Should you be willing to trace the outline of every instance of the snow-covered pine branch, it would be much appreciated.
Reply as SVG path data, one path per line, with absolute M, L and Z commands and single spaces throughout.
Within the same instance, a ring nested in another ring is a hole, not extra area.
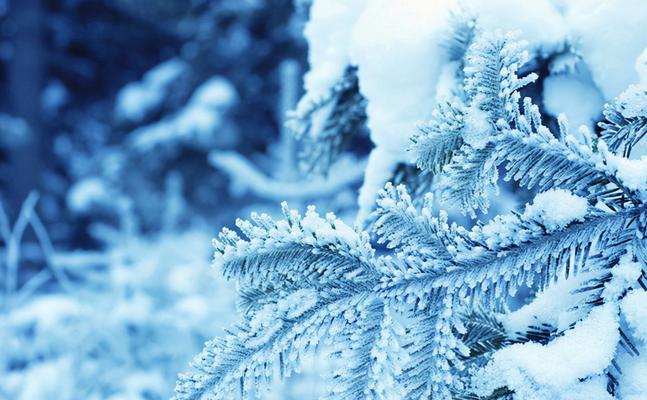
M 530 59 L 523 42 L 515 41 L 513 35 L 498 33 L 487 33 L 477 38 L 466 53 L 465 80 L 465 91 L 468 105 L 461 111 L 457 106 L 455 111 L 446 107 L 440 108 L 436 115 L 443 117 L 440 121 L 430 124 L 431 128 L 438 125 L 441 129 L 430 129 L 427 135 L 418 134 L 418 143 L 425 135 L 434 144 L 441 140 L 441 136 L 452 135 L 453 140 L 449 144 L 454 147 L 446 146 L 439 155 L 432 152 L 418 153 L 417 165 L 425 170 L 437 171 L 442 167 L 446 172 L 441 183 L 444 202 L 457 202 L 463 210 L 474 216 L 477 210 L 485 211 L 489 208 L 488 191 L 495 188 L 497 177 L 495 158 L 496 147 L 492 140 L 500 126 L 506 125 L 518 117 L 519 90 L 537 79 L 534 73 L 521 77 L 517 75 L 518 69 Z M 448 124 L 448 116 L 457 122 Z
M 647 117 L 645 116 L 647 108 L 647 88 L 633 85 L 620 95 L 615 104 L 605 106 L 604 113 L 606 120 L 598 124 L 602 128 L 601 137 L 613 152 L 617 152 L 621 149 L 621 155 L 625 157 L 629 157 L 634 146 L 644 139 L 647 134 Z
M 344 73 L 343 77 L 339 80 L 325 97 L 311 101 L 302 100 L 297 110 L 291 114 L 287 124 L 300 142 L 299 163 L 300 169 L 309 174 L 327 174 L 332 165 L 355 137 L 365 133 L 366 113 L 366 101 L 359 91 L 357 73 L 357 68 L 349 66 Z
M 497 185 L 499 168 L 506 168 L 505 178 L 539 193 L 520 211 L 499 215 L 468 228 L 450 222 L 445 211 L 434 211 L 430 194 L 418 209 L 405 187 L 388 184 L 379 194 L 373 227 L 378 243 L 386 243 L 386 254 L 376 255 L 368 233 L 356 232 L 331 214 L 322 219 L 311 207 L 303 217 L 284 206 L 283 221 L 261 215 L 236 223 L 246 239 L 225 228 L 216 242 L 215 267 L 239 285 L 244 320 L 225 338 L 208 344 L 196 363 L 199 373 L 181 376 L 177 390 L 177 399 L 244 397 L 280 372 L 281 377 L 295 368 L 304 352 L 316 351 L 320 342 L 330 343 L 343 365 L 332 374 L 330 398 L 403 399 L 525 399 L 559 395 L 544 369 L 538 367 L 544 356 L 569 366 L 554 384 L 572 391 L 582 386 L 591 393 L 613 395 L 623 383 L 616 377 L 622 363 L 641 370 L 632 363 L 639 353 L 633 340 L 647 340 L 647 328 L 637 315 L 647 316 L 637 306 L 647 290 L 645 279 L 647 208 L 644 194 L 647 189 L 646 159 L 629 159 L 627 149 L 643 139 L 643 128 L 624 128 L 624 122 L 611 115 L 599 139 L 584 130 L 573 136 L 564 117 L 555 120 L 559 130 L 551 133 L 539 108 L 530 97 L 520 104 L 520 89 L 537 79 L 537 75 L 516 76 L 529 55 L 511 35 L 479 32 L 465 53 L 464 99 L 441 106 L 425 129 L 415 135 L 410 149 L 421 168 L 440 176 L 441 204 L 457 203 L 474 217 L 489 206 L 488 192 Z M 510 313 L 509 302 L 525 286 L 539 292 L 529 305 Z M 578 342 L 601 348 L 592 352 L 595 363 L 576 363 L 581 354 L 570 354 Z M 509 332 L 506 319 L 516 318 L 515 332 Z M 646 112 L 633 110 L 631 118 L 646 118 Z M 629 329 L 619 323 L 621 317 L 631 321 Z M 553 326 L 549 311 L 561 317 Z M 559 293 L 560 300 L 543 297 Z

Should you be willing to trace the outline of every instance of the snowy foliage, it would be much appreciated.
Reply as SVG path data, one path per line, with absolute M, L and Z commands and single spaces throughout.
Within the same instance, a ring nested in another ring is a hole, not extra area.
M 225 228 L 215 242 L 214 266 L 238 287 L 242 320 L 223 337 L 209 342 L 193 364 L 196 371 L 180 375 L 175 399 L 216 399 L 245 398 L 298 369 L 299 359 L 317 350 L 343 360 L 331 375 L 330 399 L 608 399 L 647 395 L 635 379 L 644 368 L 645 339 L 640 307 L 645 289 L 647 206 L 645 202 L 645 158 L 631 159 L 627 150 L 642 141 L 644 130 L 625 126 L 646 117 L 633 95 L 620 97 L 598 135 L 584 127 L 573 134 L 564 115 L 550 121 L 531 96 L 521 100 L 523 89 L 533 94 L 532 83 L 542 78 L 530 70 L 537 59 L 515 35 L 481 29 L 478 24 L 462 23 L 448 40 L 452 62 L 463 66 L 450 100 L 439 103 L 430 120 L 412 137 L 409 152 L 431 183 L 433 192 L 415 200 L 405 186 L 388 183 L 378 194 L 370 231 L 355 230 L 331 213 L 322 218 L 311 206 L 304 216 L 284 205 L 282 220 L 252 213 L 251 221 L 237 221 L 241 234 Z M 405 24 L 411 13 L 385 1 L 381 11 L 368 4 L 353 34 L 350 59 L 358 62 L 359 90 L 367 96 L 368 125 L 377 148 L 371 156 L 387 154 L 390 144 L 382 136 L 392 116 L 374 116 L 386 94 L 376 101 L 366 77 L 379 66 L 363 64 L 393 61 L 388 54 L 362 58 L 380 39 L 367 37 L 370 17 L 384 17 L 389 10 L 396 13 L 388 24 Z M 501 178 L 529 191 L 532 198 L 524 208 L 463 227 L 435 205 L 457 205 L 474 219 L 487 210 Z M 344 69 L 319 64 L 309 77 L 331 70 L 338 80 Z M 411 25 L 387 42 L 396 46 L 412 35 Z M 326 11 L 322 1 L 316 1 L 313 18 Z M 440 33 L 425 31 L 417 45 Z M 512 309 L 518 299 L 530 303 L 516 311 Z M 403 61 L 414 65 L 423 52 Z M 425 89 L 408 93 L 401 87 L 404 95 L 420 96 Z M 409 49 L 391 49 L 398 56 L 406 55 Z M 376 166 L 369 161 L 366 180 Z M 350 10 L 338 4 L 334 14 Z M 411 76 L 396 82 L 405 86 Z

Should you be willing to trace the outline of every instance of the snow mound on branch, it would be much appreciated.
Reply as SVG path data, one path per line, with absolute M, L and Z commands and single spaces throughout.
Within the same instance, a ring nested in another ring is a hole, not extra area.
M 617 309 L 613 305 L 607 304 L 592 310 L 588 317 L 578 323 L 573 329 L 546 345 L 532 342 L 512 345 L 496 352 L 487 367 L 479 374 L 477 388 L 479 395 L 487 395 L 497 388 L 505 386 L 515 391 L 515 399 L 564 399 L 611 399 L 606 390 L 606 379 L 598 379 L 613 359 L 619 338 Z M 582 382 L 585 378 L 594 378 Z
M 351 60 L 358 68 L 360 90 L 369 100 L 367 107 L 368 121 L 373 143 L 387 151 L 399 154 L 405 162 L 404 149 L 409 145 L 409 138 L 417 121 L 429 118 L 433 110 L 436 87 L 442 65 L 448 61 L 448 57 L 440 44 L 447 28 L 447 11 L 451 2 L 441 1 L 413 0 L 405 3 L 391 0 L 375 0 L 368 3 L 354 27 L 350 49 Z
M 606 156 L 608 165 L 627 188 L 634 190 L 647 190 L 647 155 L 643 156 L 639 159 L 630 159 L 613 155 L 614 154 L 607 154 Z
M 628 323 L 633 330 L 634 335 L 643 341 L 647 343 L 647 292 L 643 291 L 633 290 L 622 300 L 621 307 L 622 311 Z
M 443 66 L 449 60 L 446 51 L 440 44 L 447 28 L 447 14 L 451 1 L 436 1 L 416 0 L 405 3 L 391 0 L 376 0 L 368 3 L 354 27 L 350 49 L 350 57 L 353 64 L 358 66 L 360 92 L 369 100 L 367 106 L 368 125 L 371 132 L 371 138 L 376 147 L 368 162 L 366 181 L 360 192 L 360 209 L 358 221 L 368 216 L 377 193 L 391 176 L 398 162 L 407 162 L 406 149 L 416 124 L 421 121 L 429 119 L 435 106 L 436 90 Z
M 630 84 L 638 81 L 638 75 L 634 68 L 635 60 L 647 45 L 647 35 L 644 34 L 647 17 L 647 4 L 642 0 L 610 0 L 606 1 L 590 0 L 573 0 L 566 3 L 566 17 L 571 29 L 571 39 L 576 49 L 580 54 L 592 72 L 593 78 L 607 100 L 612 100 Z
M 563 228 L 572 222 L 577 221 L 582 221 L 586 215 L 588 208 L 588 203 L 585 198 L 575 195 L 563 189 L 552 189 L 537 195 L 534 199 L 533 204 L 527 205 L 524 214 L 525 216 L 539 220 L 546 227 L 549 233 Z
M 620 260 L 620 261 L 611 271 L 612 275 L 612 279 L 606 283 L 603 296 L 607 302 L 617 301 L 623 294 L 628 287 L 629 287 L 639 279 L 642 273 L 642 267 L 640 263 L 633 261 L 631 253 L 626 253 Z
M 564 43 L 568 33 L 567 22 L 552 0 L 538 0 L 530 2 L 521 2 L 514 0 L 477 0 L 467 3 L 469 8 L 478 18 L 478 24 L 485 30 L 491 31 L 498 30 L 505 32 L 516 31 L 520 32 L 520 38 L 528 42 L 530 49 L 543 55 L 559 50 L 564 47 Z
M 351 32 L 360 13 L 363 9 L 367 0 L 329 0 L 327 1 L 315 1 L 310 10 L 310 18 L 304 29 L 304 34 L 309 44 L 309 51 L 308 58 L 310 69 L 304 77 L 305 96 L 301 99 L 297 107 L 297 113 L 301 114 L 314 102 L 320 101 L 328 96 L 332 88 L 343 76 L 344 72 L 350 61 L 348 46 L 350 42 Z
M 574 292 L 587 280 L 593 278 L 594 273 L 589 272 L 587 273 L 580 273 L 575 276 L 568 279 L 564 279 L 552 285 L 536 296 L 531 303 L 525 305 L 511 313 L 507 314 L 502 320 L 503 325 L 508 333 L 513 334 L 526 331 L 529 326 L 540 326 L 543 324 L 547 324 L 557 328 L 559 330 L 566 330 L 573 322 L 582 318 L 584 309 L 573 309 L 572 305 L 584 299 L 589 294 Z
M 647 376 L 647 361 L 643 356 L 631 360 L 623 365 L 622 373 L 619 377 L 620 381 L 619 387 L 620 389 L 618 398 L 625 400 L 644 400 L 644 395 L 647 391 L 647 379 L 644 378 Z M 645 349 L 644 346 L 640 354 L 644 354 Z
M 647 85 L 630 85 L 624 92 L 619 95 L 617 101 L 621 108 L 622 115 L 627 118 L 642 117 L 647 117 Z

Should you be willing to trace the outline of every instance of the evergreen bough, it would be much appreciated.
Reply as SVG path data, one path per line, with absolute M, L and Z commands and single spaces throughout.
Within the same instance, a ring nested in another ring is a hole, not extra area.
M 290 375 L 305 353 L 332 347 L 332 355 L 343 360 L 332 374 L 330 399 L 502 399 L 511 398 L 515 391 L 502 386 L 485 398 L 473 394 L 471 379 L 476 367 L 485 365 L 495 351 L 515 343 L 532 341 L 544 344 L 565 333 L 551 326 L 530 326 L 512 338 L 496 316 L 508 312 L 508 300 L 525 286 L 542 291 L 556 281 L 587 271 L 601 272 L 578 289 L 588 296 L 572 305 L 586 311 L 645 287 L 642 278 L 625 286 L 614 298 L 604 294 L 613 270 L 624 256 L 645 266 L 647 247 L 644 236 L 647 214 L 644 194 L 626 187 L 609 162 L 609 157 L 626 156 L 647 130 L 646 117 L 624 118 L 618 109 L 608 105 L 600 136 L 584 130 L 574 137 L 564 117 L 559 119 L 557 132 L 547 128 L 539 109 L 528 97 L 522 101 L 519 90 L 539 78 L 534 74 L 517 76 L 529 55 L 513 36 L 496 33 L 475 33 L 471 24 L 465 24 L 466 33 L 455 35 L 457 44 L 451 55 L 464 58 L 464 84 L 450 101 L 439 106 L 432 121 L 413 137 L 411 150 L 422 173 L 437 177 L 441 202 L 458 203 L 463 211 L 473 217 L 489 208 L 489 194 L 495 189 L 500 176 L 537 192 L 558 191 L 586 201 L 585 213 L 560 224 L 530 209 L 499 216 L 487 223 L 478 222 L 470 229 L 450 223 L 446 212 L 434 210 L 432 194 L 415 203 L 404 185 L 387 184 L 378 199 L 372 231 L 388 251 L 377 254 L 368 232 L 355 231 L 331 213 L 321 217 L 311 206 L 303 216 L 283 205 L 283 220 L 253 214 L 251 220 L 236 222 L 243 236 L 225 228 L 217 239 L 214 266 L 239 287 L 242 322 L 230 329 L 225 337 L 208 342 L 193 364 L 197 371 L 179 376 L 175 399 L 220 399 L 245 398 L 276 377 Z M 636 353 L 629 333 L 622 331 L 621 346 L 633 357 Z M 608 391 L 613 394 L 619 371 L 608 370 Z

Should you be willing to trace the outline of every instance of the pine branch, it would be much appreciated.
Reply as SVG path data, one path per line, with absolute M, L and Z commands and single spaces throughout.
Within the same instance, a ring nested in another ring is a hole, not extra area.
M 336 350 L 332 355 L 340 360 L 340 365 L 333 373 L 332 378 L 333 384 L 327 399 L 333 400 L 353 400 L 361 398 L 373 398 L 377 399 L 400 398 L 401 392 L 395 381 L 395 376 L 399 374 L 402 361 L 398 350 L 400 346 L 397 340 L 397 336 L 403 336 L 402 328 L 393 321 L 388 310 L 382 302 L 376 299 L 362 310 L 354 324 L 354 328 L 336 334 L 335 339 L 337 343 Z
M 519 286 L 532 284 L 537 281 L 542 289 L 559 277 L 575 273 L 584 268 L 594 268 L 596 265 L 578 265 L 582 259 L 588 258 L 587 254 L 596 249 L 603 250 L 598 261 L 600 265 L 613 264 L 623 254 L 624 246 L 615 242 L 617 237 L 626 237 L 635 231 L 634 221 L 646 211 L 645 206 L 616 212 L 590 216 L 582 222 L 573 223 L 559 231 L 533 238 L 527 241 L 492 250 L 478 245 L 464 244 L 465 248 L 458 250 L 455 264 L 447 268 L 445 272 L 418 271 L 412 268 L 395 269 L 381 278 L 380 292 L 382 296 L 410 303 L 433 304 L 448 295 L 456 295 L 461 299 L 469 299 L 470 302 L 482 304 L 488 308 L 495 308 L 510 295 L 514 294 Z M 457 237 L 458 243 L 470 240 L 467 236 Z M 592 250 L 591 243 L 596 243 L 596 248 Z
M 626 118 L 616 109 L 606 104 L 604 114 L 606 121 L 602 121 L 598 125 L 602 130 L 599 137 L 606 142 L 612 152 L 616 152 L 620 151 L 624 157 L 629 157 L 633 148 L 647 135 L 647 117 Z
M 376 258 L 367 234 L 354 231 L 331 214 L 322 219 L 311 207 L 304 217 L 284 206 L 284 220 L 277 221 L 263 214 L 237 223 L 245 238 L 225 228 L 216 244 L 215 266 L 239 285 L 245 318 L 224 340 L 210 343 L 195 364 L 200 373 L 180 377 L 176 398 L 230 398 L 235 391 L 246 397 L 251 388 L 271 379 L 276 365 L 283 376 L 291 371 L 303 352 L 315 350 L 321 339 L 333 342 L 344 365 L 333 374 L 332 398 L 478 399 L 468 392 L 471 369 L 464 369 L 465 360 L 475 366 L 485 363 L 492 352 L 513 342 L 491 312 L 504 310 L 508 299 L 523 285 L 543 290 L 557 280 L 585 271 L 601 271 L 579 290 L 591 293 L 578 307 L 593 307 L 608 301 L 605 291 L 628 247 L 641 263 L 647 256 L 644 234 L 647 206 L 636 191 L 628 190 L 607 164 L 608 154 L 601 142 L 597 150 L 585 131 L 583 143 L 570 136 L 565 118 L 558 118 L 559 135 L 554 135 L 543 125 L 539 108 L 527 98 L 521 111 L 519 89 L 536 79 L 534 73 L 522 78 L 516 74 L 529 57 L 509 35 L 484 34 L 472 43 L 466 53 L 465 106 L 452 103 L 438 109 L 429 125 L 416 135 L 411 149 L 420 168 L 432 173 L 443 173 L 440 183 L 443 201 L 456 203 L 475 218 L 477 210 L 487 211 L 489 190 L 496 189 L 499 167 L 506 166 L 505 180 L 514 180 L 524 187 L 545 190 L 524 211 L 497 216 L 486 224 L 479 222 L 470 230 L 449 224 L 445 212 L 433 217 L 430 195 L 418 211 L 404 186 L 387 185 L 378 201 L 374 230 L 393 253 Z M 632 137 L 617 118 L 615 127 L 603 126 L 615 149 L 626 148 Z M 530 327 L 522 339 L 547 343 L 561 333 L 551 326 Z M 399 333 L 389 315 L 394 309 L 407 324 L 406 334 Z M 510 399 L 515 392 L 502 386 L 487 399 Z M 563 213 L 554 213 L 555 204 L 565 201 L 572 208 Z M 331 103 L 320 121 L 334 121 Z M 343 129 L 335 122 L 329 133 L 336 138 Z M 620 340 L 620 345 L 631 347 L 631 340 Z
M 469 358 L 476 358 L 498 350 L 504 347 L 509 341 L 508 335 L 503 326 L 493 313 L 488 312 L 479 307 L 477 307 L 467 314 L 462 314 L 461 319 L 465 327 L 465 333 L 459 336 L 464 345 L 470 349 Z
M 526 135 L 517 130 L 511 130 L 497 139 L 497 154 L 498 162 L 505 162 L 507 172 L 504 179 L 517 181 L 520 185 L 531 189 L 536 187 L 540 191 L 544 191 L 550 188 L 560 187 L 575 192 L 592 192 L 603 189 L 610 181 L 607 173 L 597 167 L 592 153 L 584 154 L 578 154 L 562 142 L 558 140 L 548 131 L 540 129 L 537 133 Z
M 320 217 L 311 206 L 303 219 L 296 211 L 288 209 L 284 202 L 283 209 L 285 220 L 276 221 L 266 215 L 252 214 L 252 221 L 237 220 L 237 224 L 248 240 L 243 240 L 234 232 L 225 228 L 214 243 L 216 250 L 213 265 L 220 269 L 226 278 L 237 280 L 241 285 L 264 290 L 268 288 L 292 288 L 315 287 L 323 285 L 340 286 L 350 285 L 368 281 L 375 278 L 375 272 L 371 263 L 373 252 L 367 235 L 357 233 L 332 214 L 328 214 L 325 219 Z
M 477 18 L 465 9 L 457 11 L 450 11 L 449 25 L 451 29 L 447 39 L 443 42 L 443 46 L 447 49 L 450 61 L 464 63 L 465 57 L 471 45 L 477 37 Z
M 312 104 L 306 109 L 292 113 L 288 122 L 288 126 L 300 141 L 300 169 L 309 174 L 327 174 L 331 166 L 354 138 L 365 132 L 366 114 L 366 100 L 359 91 L 357 72 L 357 68 L 349 66 L 346 70 L 343 78 L 335 86 L 328 97 L 318 102 Z
M 442 103 L 433 113 L 432 119 L 425 125 L 420 127 L 417 133 L 412 137 L 409 151 L 413 156 L 416 161 L 417 166 L 422 170 L 436 175 L 442 171 L 444 166 L 450 162 L 454 154 L 463 145 L 462 133 L 464 126 L 463 115 L 464 117 L 464 108 L 459 101 Z
M 448 204 L 458 204 L 463 212 L 469 213 L 475 219 L 477 210 L 485 212 L 489 209 L 488 191 L 497 190 L 496 183 L 498 179 L 498 174 L 496 162 L 496 144 L 490 141 L 484 148 L 476 150 L 467 145 L 462 146 L 453 158 L 451 163 L 447 165 L 439 183 L 439 188 L 442 194 L 442 202 Z
M 533 73 L 523 77 L 517 76 L 517 72 L 521 66 L 527 62 L 529 58 L 528 52 L 524 50 L 525 42 L 515 40 L 514 35 L 510 34 L 504 35 L 497 31 L 496 33 L 483 33 L 468 50 L 466 71 L 465 89 L 471 101 L 470 107 L 475 107 L 488 114 L 488 119 L 493 125 L 502 120 L 508 122 L 512 121 L 516 116 L 515 112 L 520 96 L 518 90 L 535 81 L 539 77 Z
M 452 148 L 450 157 L 446 148 L 442 146 L 444 156 L 418 158 L 418 163 L 423 165 L 440 166 L 443 161 L 451 160 L 444 168 L 444 174 L 439 185 L 445 202 L 458 204 L 462 210 L 475 218 L 478 210 L 485 212 L 489 209 L 488 191 L 497 189 L 496 184 L 498 177 L 496 159 L 495 134 L 519 117 L 518 103 L 520 97 L 519 90 L 537 79 L 536 73 L 519 78 L 517 71 L 529 58 L 528 53 L 523 50 L 525 43 L 513 40 L 513 36 L 496 33 L 481 35 L 470 47 L 467 54 L 467 65 L 465 69 L 465 91 L 470 104 L 465 111 L 460 112 L 460 123 L 446 124 L 451 132 L 459 127 L 463 144 L 459 149 Z M 435 124 L 444 127 L 443 120 Z M 443 134 L 449 134 L 444 129 Z
M 431 208 L 432 198 L 428 195 L 421 212 L 415 208 L 407 191 L 403 185 L 396 187 L 388 183 L 383 191 L 381 191 L 377 202 L 378 207 L 375 213 L 374 231 L 379 235 L 378 243 L 386 243 L 388 248 L 395 249 L 404 256 L 416 256 L 424 263 L 430 263 L 432 268 L 445 265 L 453 259 L 447 248 L 449 228 L 446 213 L 441 213 L 439 218 L 431 216 Z
M 456 372 L 463 369 L 461 358 L 466 354 L 467 350 L 454 335 L 452 328 L 454 323 L 452 313 L 451 299 L 447 297 L 437 310 L 429 309 L 421 310 L 412 317 L 413 322 L 407 332 L 408 342 L 404 347 L 409 355 L 409 361 L 405 366 L 399 379 L 405 390 L 404 400 L 412 400 L 428 398 L 450 399 L 452 386 L 460 385 Z
M 363 309 L 368 297 L 366 291 L 355 292 L 351 290 L 341 294 L 333 295 L 313 292 L 301 293 L 297 292 L 280 303 L 267 305 L 253 317 L 235 327 L 224 339 L 216 339 L 206 344 L 202 353 L 194 360 L 193 365 L 199 372 L 180 375 L 176 386 L 174 399 L 179 400 L 195 399 L 207 394 L 211 400 L 226 400 L 237 397 L 246 398 L 252 388 L 260 389 L 262 384 L 267 384 L 273 377 L 274 365 L 278 365 L 281 376 L 289 374 L 302 353 L 318 345 L 320 337 L 351 328 L 349 321 Z

